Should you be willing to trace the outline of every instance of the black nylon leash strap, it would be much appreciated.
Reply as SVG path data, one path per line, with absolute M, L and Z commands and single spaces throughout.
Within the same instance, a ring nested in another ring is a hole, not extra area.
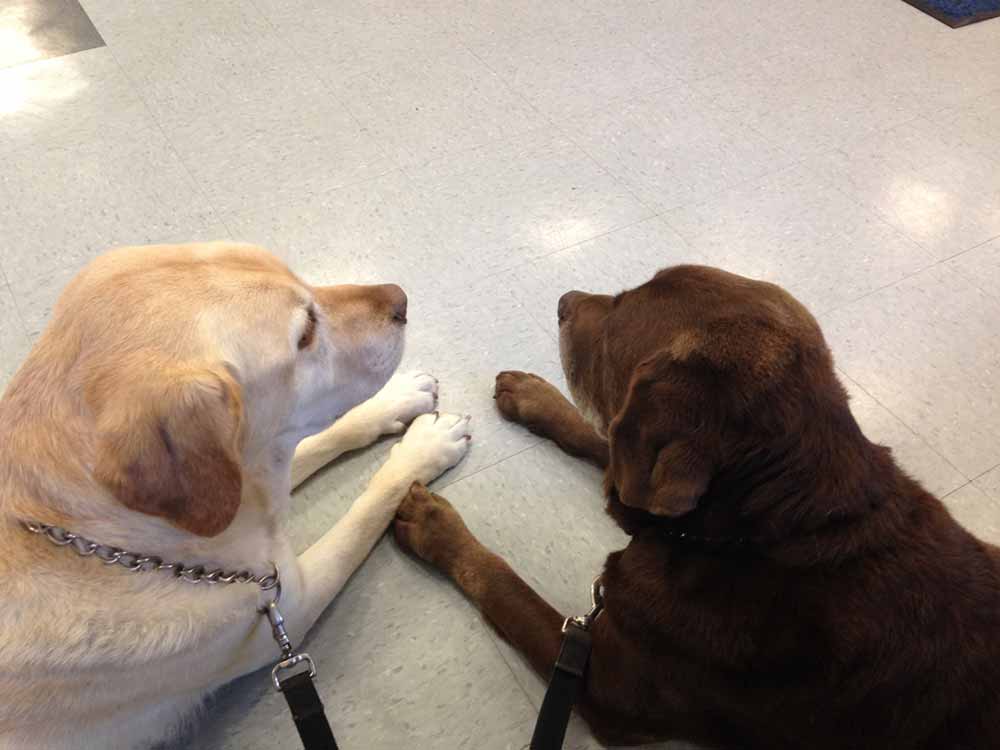
M 569 620 L 565 627 L 562 643 L 538 717 L 529 750 L 558 750 L 562 748 L 572 709 L 578 697 L 591 651 L 592 641 L 590 632 Z
M 286 700 L 305 750 L 339 750 L 326 716 L 322 703 L 309 672 L 300 672 L 281 681 L 280 688 Z

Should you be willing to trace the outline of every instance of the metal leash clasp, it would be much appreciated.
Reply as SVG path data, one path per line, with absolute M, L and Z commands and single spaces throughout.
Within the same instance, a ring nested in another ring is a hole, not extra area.
M 282 652 L 283 658 L 272 669 L 271 676 L 272 684 L 277 692 L 284 692 L 279 677 L 280 673 L 301 664 L 305 664 L 308 668 L 309 677 L 313 679 L 316 675 L 315 663 L 307 652 L 295 653 L 288 634 L 284 624 L 285 620 L 278 606 L 281 595 L 281 586 L 277 576 L 277 569 L 275 565 L 275 578 L 278 582 L 275 587 L 275 596 L 268 604 L 259 609 L 260 613 L 266 615 L 272 629 L 272 635 Z
M 602 580 L 601 576 L 597 576 L 592 583 L 591 592 L 592 608 L 589 613 L 583 616 L 570 617 L 566 618 L 562 627 L 562 633 L 566 633 L 568 628 L 572 626 L 585 631 L 588 631 L 594 622 L 604 609 L 604 595 Z

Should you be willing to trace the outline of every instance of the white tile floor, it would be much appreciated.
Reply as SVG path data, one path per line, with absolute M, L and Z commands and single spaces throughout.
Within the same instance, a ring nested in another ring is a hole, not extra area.
M 1000 19 L 954 32 L 898 0 L 842 0 L 836 4 L 797 0 L 362 0 L 350 3 L 321 0 L 82 0 L 108 47 L 0 70 L 0 375 L 5 381 L 40 330 L 61 287 L 86 260 L 112 244 L 228 237 L 264 242 L 313 280 L 399 280 L 414 300 L 407 366 L 431 367 L 443 380 L 443 407 L 474 413 L 478 431 L 470 460 L 441 482 L 473 527 L 560 608 L 583 609 L 590 577 L 622 537 L 602 514 L 598 474 L 496 418 L 490 396 L 493 376 L 501 368 L 529 368 L 558 380 L 554 302 L 565 289 L 617 290 L 674 261 L 706 262 L 785 284 L 821 317 L 859 418 L 872 438 L 893 445 L 900 460 L 985 538 L 1000 540 Z M 522 748 L 542 686 L 451 588 L 384 542 L 323 620 L 309 643 L 334 725 L 345 748 Z M 224 691 L 190 748 L 296 747 L 282 704 L 258 673 Z M 333 467 L 298 495 L 291 531 L 302 545 L 319 535 L 344 509 L 388 450 L 384 444 Z M 567 747 L 598 747 L 578 724 Z

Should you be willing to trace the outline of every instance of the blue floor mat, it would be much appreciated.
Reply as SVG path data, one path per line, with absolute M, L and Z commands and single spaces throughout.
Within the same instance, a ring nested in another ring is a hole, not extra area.
M 903 0 L 906 2 L 954 28 L 993 18 L 1000 17 L 1000 0 Z

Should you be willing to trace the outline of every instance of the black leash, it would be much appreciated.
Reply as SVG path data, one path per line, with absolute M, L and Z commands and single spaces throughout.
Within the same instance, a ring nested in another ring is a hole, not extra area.
M 283 658 L 273 667 L 271 676 L 273 687 L 284 695 L 305 750 L 339 750 L 313 680 L 316 675 L 315 664 L 307 652 L 295 653 L 284 625 L 284 619 L 277 605 L 280 595 L 280 585 L 274 598 L 261 612 L 266 614 L 271 625 L 273 637 L 282 651 Z M 286 677 L 280 677 L 281 673 L 300 665 L 308 667 L 303 671 L 295 672 Z
M 324 708 L 309 672 L 300 672 L 282 680 L 279 684 L 287 702 L 305 750 L 339 750 L 324 712 Z
M 603 609 L 603 592 L 600 576 L 592 583 L 592 610 L 584 617 L 571 617 L 566 619 L 562 629 L 563 637 L 561 646 L 539 714 L 530 745 L 530 750 L 558 750 L 562 748 L 570 716 L 582 686 L 592 647 L 591 626 Z

